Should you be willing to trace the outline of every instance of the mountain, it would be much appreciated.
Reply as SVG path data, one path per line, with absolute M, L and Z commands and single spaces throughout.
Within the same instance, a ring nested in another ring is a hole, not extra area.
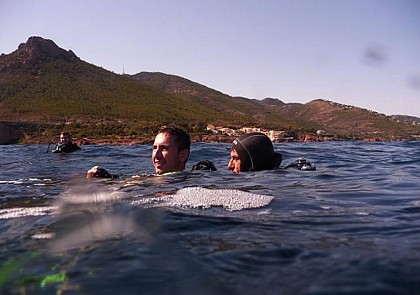
M 78 136 L 102 137 L 119 135 L 124 136 L 134 136 L 149 133 L 162 124 L 177 123 L 192 132 L 203 131 L 208 123 L 230 127 L 253 126 L 303 133 L 308 132 L 314 133 L 319 128 L 327 133 L 347 137 L 370 133 L 380 133 L 403 137 L 419 133 L 419 127 L 378 113 L 325 100 L 315 100 L 305 104 L 293 103 L 285 103 L 275 97 L 258 100 L 241 97 L 233 97 L 182 77 L 160 73 L 141 72 L 134 75 L 119 75 L 80 59 L 73 51 L 60 48 L 53 41 L 39 37 L 30 37 L 26 43 L 21 43 L 13 53 L 0 55 L 0 122 L 26 122 L 22 126 L 30 136 L 49 136 L 64 128 L 69 130 Z
M 418 125 L 410 127 L 406 120 L 397 120 L 393 117 L 389 117 L 376 112 L 348 105 L 341 104 L 322 99 L 313 100 L 306 104 L 294 103 L 287 103 L 275 98 L 266 98 L 260 101 L 241 97 L 232 97 L 181 77 L 160 73 L 141 72 L 130 77 L 147 84 L 152 87 L 159 88 L 176 95 L 186 95 L 193 101 L 198 102 L 220 112 L 244 116 L 264 127 L 312 131 L 321 129 L 328 133 L 346 136 L 363 133 L 373 133 L 377 134 L 384 133 L 401 134 L 419 133 Z
M 1 116 L 6 119 L 50 121 L 60 121 L 64 118 L 95 119 L 107 118 L 120 120 L 129 118 L 147 122 L 155 121 L 162 123 L 174 120 L 199 120 L 204 116 L 210 118 L 224 118 L 215 111 L 194 103 L 184 98 L 171 95 L 166 92 L 137 82 L 127 77 L 115 74 L 81 60 L 72 52 L 61 49 L 52 41 L 37 37 L 32 37 L 25 43 L 20 45 L 18 49 L 10 54 L 0 56 L 0 103 L 2 107 Z
M 226 122 L 237 123 L 259 123 L 264 122 L 270 124 L 270 123 L 279 125 L 284 122 L 279 117 L 274 120 L 269 119 L 263 104 L 259 101 L 238 97 L 233 97 L 184 78 L 157 72 L 157 73 L 141 72 L 131 76 L 135 80 L 140 81 L 154 88 L 160 89 L 179 97 L 186 97 L 190 101 L 207 107 L 220 113 L 228 114 L 229 118 Z

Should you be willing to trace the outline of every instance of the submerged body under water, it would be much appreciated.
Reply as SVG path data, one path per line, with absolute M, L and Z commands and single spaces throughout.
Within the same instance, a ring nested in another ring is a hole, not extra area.
M 81 151 L 71 154 L 46 153 L 47 145 L 22 145 L 0 146 L 0 294 L 330 294 L 418 294 L 420 290 L 420 142 L 365 143 L 355 142 L 331 142 L 327 143 L 297 143 L 275 144 L 275 149 L 283 154 L 283 167 L 301 156 L 316 164 L 317 171 L 304 171 L 292 169 L 233 174 L 226 168 L 229 157 L 228 144 L 194 144 L 187 169 L 202 159 L 212 160 L 219 171 L 198 171 L 161 177 L 149 177 L 128 181 L 131 175 L 153 172 L 150 146 L 84 146 Z M 94 165 L 100 165 L 112 173 L 122 175 L 119 180 L 87 180 L 84 173 Z

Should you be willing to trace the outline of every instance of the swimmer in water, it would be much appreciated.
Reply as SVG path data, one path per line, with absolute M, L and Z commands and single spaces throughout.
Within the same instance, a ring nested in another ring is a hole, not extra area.
M 163 175 L 182 171 L 184 170 L 190 154 L 190 150 L 191 142 L 189 134 L 181 128 L 173 126 L 162 126 L 158 132 L 155 138 L 152 149 L 152 160 L 155 170 L 156 175 Z M 95 177 L 102 178 L 116 178 L 116 176 L 111 174 L 104 169 L 98 166 L 95 166 L 87 172 L 86 178 L 91 178 Z
M 191 139 L 188 133 L 181 129 L 176 127 L 162 127 L 159 131 L 154 141 L 152 151 L 152 160 L 156 174 L 161 175 L 166 173 L 183 171 L 184 170 L 190 154 Z
M 274 151 L 273 145 L 270 139 L 262 133 L 254 132 L 256 133 L 248 133 L 239 137 L 233 141 L 230 153 L 230 160 L 227 167 L 234 173 L 253 171 L 270 170 L 278 168 L 282 160 L 281 154 Z
M 61 132 L 60 137 L 60 141 L 57 145 L 55 149 L 54 148 L 53 153 L 68 153 L 80 150 L 80 147 L 76 144 L 72 142 L 71 136 L 69 132 Z

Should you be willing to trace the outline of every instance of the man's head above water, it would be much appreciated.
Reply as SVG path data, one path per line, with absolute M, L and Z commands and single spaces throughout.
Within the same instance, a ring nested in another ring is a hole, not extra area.
M 181 128 L 173 126 L 165 126 L 160 128 L 154 140 L 152 151 L 152 161 L 155 168 L 155 173 L 159 175 L 171 172 L 176 172 L 184 170 L 187 161 L 189 157 L 191 142 L 189 134 Z
M 174 126 L 165 126 L 160 128 L 155 138 L 152 150 L 152 161 L 155 168 L 155 172 L 158 176 L 166 173 L 183 171 L 190 154 L 190 147 L 191 143 L 189 134 L 182 129 Z M 89 178 L 118 178 L 118 176 L 111 174 L 103 168 L 98 166 L 94 166 L 87 172 L 86 177 Z
M 63 144 L 67 144 L 71 142 L 71 136 L 69 132 L 61 132 L 60 135 L 59 140 L 60 138 L 60 143 Z
M 275 152 L 271 140 L 265 135 L 261 133 L 248 133 L 239 137 L 233 141 L 230 156 L 228 167 L 233 173 L 237 173 L 251 171 L 271 170 L 276 168 L 280 165 L 282 158 L 281 154 Z

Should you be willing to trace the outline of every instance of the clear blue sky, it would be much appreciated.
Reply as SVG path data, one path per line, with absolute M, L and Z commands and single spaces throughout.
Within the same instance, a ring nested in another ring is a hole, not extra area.
M 52 40 L 59 46 L 67 50 L 71 49 L 83 60 L 117 73 L 135 74 L 142 71 L 159 72 L 181 76 L 233 96 L 261 99 L 268 97 L 278 98 L 287 103 L 294 102 L 305 103 L 318 98 L 322 98 L 345 104 L 361 107 L 387 114 L 402 114 L 420 117 L 420 0 L 152 0 L 73 0 L 69 1 L 47 0 L 0 0 L 0 53 L 11 53 L 31 36 L 39 36 Z

